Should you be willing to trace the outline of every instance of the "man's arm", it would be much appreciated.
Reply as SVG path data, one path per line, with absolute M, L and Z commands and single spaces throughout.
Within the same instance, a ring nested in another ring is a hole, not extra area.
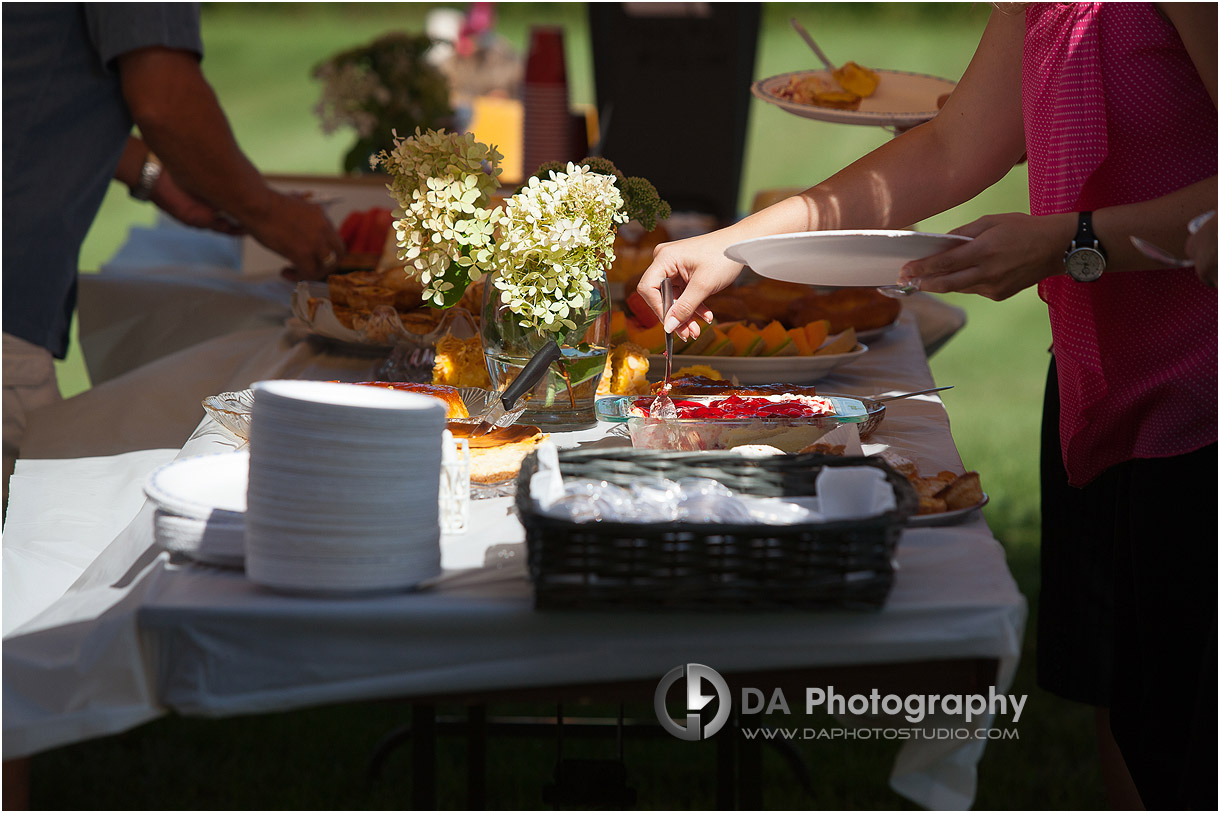
M 320 278 L 333 268 L 334 260 L 343 250 L 343 243 L 319 207 L 272 189 L 238 146 L 220 104 L 200 70 L 196 56 L 188 51 L 149 46 L 119 55 L 118 67 L 125 100 L 147 146 L 156 154 L 182 190 L 206 204 L 235 218 L 257 241 L 286 257 L 305 278 Z M 119 171 L 125 171 L 126 154 Z

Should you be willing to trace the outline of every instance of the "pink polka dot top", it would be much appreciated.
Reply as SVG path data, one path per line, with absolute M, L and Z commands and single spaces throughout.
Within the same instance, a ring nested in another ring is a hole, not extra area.
M 1032 215 L 1092 210 L 1153 199 L 1217 173 L 1217 111 L 1174 27 L 1146 3 L 1033 3 L 1027 6 L 1023 66 L 1023 105 Z M 1048 305 L 1061 397 L 1060 435 L 1069 483 L 1082 486 L 1111 466 L 1130 459 L 1181 455 L 1217 441 L 1217 293 L 1199 281 L 1193 269 L 1110 272 L 1094 283 L 1079 283 L 1062 274 L 1040 282 L 1039 295 Z

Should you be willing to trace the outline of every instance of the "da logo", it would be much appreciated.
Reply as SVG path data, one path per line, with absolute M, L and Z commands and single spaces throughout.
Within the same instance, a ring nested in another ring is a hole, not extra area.
M 716 670 L 701 664 L 687 664 L 673 668 L 660 681 L 654 695 L 654 709 L 662 727 L 677 738 L 688 741 L 697 741 L 709 738 L 718 732 L 726 722 L 730 712 L 731 702 L 728 684 Z M 671 686 L 684 677 L 686 684 L 686 726 L 680 725 L 670 717 L 666 707 L 666 697 Z M 715 698 L 718 702 L 718 707 L 712 719 L 707 725 L 703 725 L 700 713 Z M 707 696 L 703 691 L 705 680 L 715 693 Z

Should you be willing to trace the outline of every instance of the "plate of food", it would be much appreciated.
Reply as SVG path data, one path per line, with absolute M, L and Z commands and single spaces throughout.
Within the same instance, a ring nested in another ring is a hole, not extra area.
M 942 470 L 932 475 L 924 475 L 912 460 L 890 449 L 886 449 L 878 455 L 892 468 L 906 477 L 915 490 L 919 500 L 917 513 L 908 518 L 907 525 L 914 527 L 927 527 L 957 524 L 966 521 L 990 501 L 988 494 L 982 490 L 980 474 L 976 471 L 956 472 L 948 470 Z
M 978 502 L 964 507 L 937 512 L 913 515 L 909 517 L 906 524 L 910 527 L 934 527 L 958 524 L 966 521 L 989 502 L 989 495 L 984 492 Z
M 423 305 L 418 284 L 398 271 L 363 271 L 331 275 L 326 282 L 299 282 L 289 302 L 293 315 L 311 335 L 359 349 L 384 350 L 405 342 L 421 346 L 433 346 L 439 336 L 450 334 L 463 338 L 476 334 L 476 329 L 470 308 L 477 310 L 482 297 L 481 286 L 475 286 L 457 307 L 441 310 Z
M 872 91 L 866 95 L 848 90 L 840 80 L 828 70 L 810 70 L 785 73 L 754 82 L 750 90 L 754 96 L 797 116 L 826 122 L 874 126 L 911 127 L 932 119 L 939 112 L 939 98 L 952 92 L 957 83 L 936 76 L 902 71 L 859 69 L 870 81 L 865 83 L 865 89 L 872 84 Z M 857 83 L 848 81 L 856 91 L 862 90 Z
M 741 384 L 764 384 L 774 382 L 805 384 L 824 378 L 839 367 L 858 359 L 868 352 L 868 346 L 857 342 L 851 350 L 839 353 L 802 356 L 729 356 L 699 357 L 699 363 L 712 367 L 725 379 L 734 379 Z M 664 355 L 651 355 L 648 378 L 659 381 L 665 369 Z M 677 368 L 687 364 L 691 360 L 684 356 L 676 356 L 674 364 Z
M 725 249 L 725 256 L 750 267 L 757 275 L 780 281 L 830 287 L 896 287 L 902 266 L 910 261 L 930 256 L 970 241 L 966 236 L 899 230 L 830 230 L 772 235 L 738 242 Z

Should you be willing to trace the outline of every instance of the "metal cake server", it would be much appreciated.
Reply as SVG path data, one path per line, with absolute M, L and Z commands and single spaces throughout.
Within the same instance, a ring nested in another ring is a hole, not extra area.
M 492 398 L 490 403 L 478 417 L 475 427 L 471 430 L 470 438 L 478 437 L 502 425 L 511 425 L 520 415 L 528 402 L 528 398 L 523 398 L 546 373 L 550 365 L 561 357 L 562 353 L 556 341 L 551 339 L 530 360 L 503 392 Z

